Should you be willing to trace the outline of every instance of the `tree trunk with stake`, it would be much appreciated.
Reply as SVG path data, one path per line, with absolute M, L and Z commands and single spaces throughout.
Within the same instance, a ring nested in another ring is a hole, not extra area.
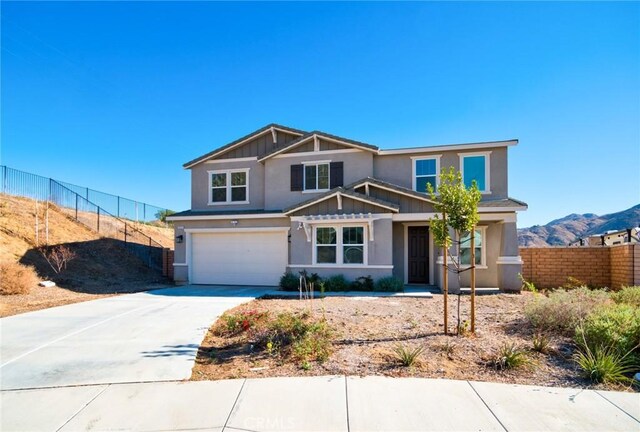
M 447 259 L 448 251 L 446 245 L 443 249 L 443 290 L 444 298 L 443 296 L 444 308 L 444 331 L 445 335 L 448 334 L 448 268 Z M 446 227 L 446 212 L 443 212 L 443 220 Z
M 470 244 L 470 255 L 471 273 L 470 277 L 471 301 L 471 315 L 470 319 L 471 321 L 470 328 L 471 334 L 475 333 L 475 287 L 476 283 L 475 278 L 476 278 L 475 267 L 475 225 L 471 231 Z

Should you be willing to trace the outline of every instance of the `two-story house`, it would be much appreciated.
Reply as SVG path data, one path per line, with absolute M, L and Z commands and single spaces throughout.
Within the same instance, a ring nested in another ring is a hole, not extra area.
M 176 234 L 174 273 L 176 282 L 219 285 L 278 285 L 280 276 L 287 271 L 295 273 L 304 269 L 322 276 L 342 274 L 349 279 L 370 275 L 375 279 L 393 274 L 408 284 L 430 284 L 440 286 L 442 278 L 442 250 L 435 246 L 429 232 L 429 221 L 435 215 L 433 204 L 426 192 L 427 183 L 438 186 L 440 170 L 452 167 L 461 172 L 466 185 L 475 179 L 482 193 L 476 239 L 477 287 L 499 287 L 503 291 L 519 291 L 521 284 L 518 278 L 522 264 L 519 256 L 516 225 L 517 212 L 526 210 L 527 205 L 508 196 L 508 148 L 517 144 L 517 140 L 383 150 L 375 146 L 317 131 L 308 132 L 272 124 L 184 164 L 192 172 L 191 209 L 171 216 Z M 465 242 L 455 253 L 468 266 L 470 257 L 469 242 Z M 450 285 L 455 292 L 458 278 L 451 274 Z M 469 272 L 465 272 L 461 284 L 468 287 Z

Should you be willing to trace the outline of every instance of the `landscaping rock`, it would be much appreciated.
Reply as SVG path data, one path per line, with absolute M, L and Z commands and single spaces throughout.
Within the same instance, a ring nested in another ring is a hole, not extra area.
M 39 284 L 39 286 L 44 287 L 52 287 L 56 286 L 56 283 L 52 281 L 41 281 Z

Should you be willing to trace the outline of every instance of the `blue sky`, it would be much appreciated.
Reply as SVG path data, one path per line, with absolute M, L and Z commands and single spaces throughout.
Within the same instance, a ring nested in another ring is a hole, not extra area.
M 305 130 L 318 129 L 388 148 L 519 138 L 520 144 L 509 152 L 510 196 L 529 202 L 529 210 L 519 216 L 519 226 L 541 224 L 570 213 L 606 213 L 621 210 L 640 203 L 640 3 L 178 3 L 2 2 L 1 164 L 180 210 L 190 207 L 189 176 L 181 164 L 273 121 Z

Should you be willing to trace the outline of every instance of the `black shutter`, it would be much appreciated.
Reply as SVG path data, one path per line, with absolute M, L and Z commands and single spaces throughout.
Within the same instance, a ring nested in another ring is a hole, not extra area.
M 338 187 L 344 186 L 343 171 L 343 162 L 331 162 L 330 165 L 330 188 L 332 189 Z
M 291 191 L 303 191 L 303 164 L 297 164 L 295 165 L 291 165 Z

